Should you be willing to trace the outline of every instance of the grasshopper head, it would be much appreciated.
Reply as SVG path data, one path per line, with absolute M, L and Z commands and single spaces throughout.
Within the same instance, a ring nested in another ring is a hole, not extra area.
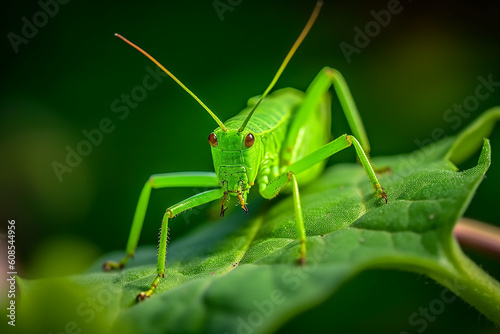
M 237 129 L 228 129 L 224 131 L 218 128 L 209 135 L 209 142 L 211 146 L 215 171 L 219 179 L 219 183 L 225 189 L 225 196 L 237 196 L 246 212 L 246 199 L 249 189 L 254 183 L 260 163 L 262 150 L 261 148 L 262 142 L 260 136 L 254 134 L 248 130 L 239 132 Z

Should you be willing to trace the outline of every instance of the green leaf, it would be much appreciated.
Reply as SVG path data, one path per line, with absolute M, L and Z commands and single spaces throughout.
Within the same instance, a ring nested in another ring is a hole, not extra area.
M 460 172 L 452 162 L 462 161 L 477 151 L 477 145 L 459 145 L 455 143 L 479 143 L 494 120 L 500 118 L 500 109 L 485 114 L 456 138 L 448 138 L 407 155 L 373 158 L 376 168 L 391 168 L 379 176 L 387 192 L 389 203 L 377 198 L 361 166 L 355 163 L 336 165 L 327 169 L 320 178 L 300 190 L 307 235 L 307 265 L 296 265 L 298 253 L 292 198 L 288 195 L 270 202 L 254 199 L 249 218 L 237 212 L 215 223 L 208 222 L 180 240 L 173 240 L 168 249 L 166 274 L 153 296 L 139 305 L 134 304 L 135 295 L 148 288 L 156 273 L 156 250 L 151 247 L 139 248 L 135 258 L 126 269 L 115 273 L 102 273 L 100 269 L 103 260 L 120 259 L 124 253 L 115 253 L 100 259 L 88 273 L 62 280 L 18 280 L 22 294 L 20 314 L 45 314 L 39 303 L 56 295 L 65 296 L 53 306 L 72 310 L 62 319 L 54 319 L 47 331 L 62 330 L 73 320 L 80 329 L 101 331 L 162 333 L 169 332 L 206 332 L 229 333 L 270 332 L 297 314 L 326 300 L 345 282 L 360 272 L 370 268 L 393 268 L 426 274 L 439 282 L 468 302 L 496 323 L 500 323 L 500 284 L 485 273 L 462 253 L 451 232 L 455 223 L 462 215 L 489 167 L 491 159 L 489 141 L 484 140 L 477 166 Z

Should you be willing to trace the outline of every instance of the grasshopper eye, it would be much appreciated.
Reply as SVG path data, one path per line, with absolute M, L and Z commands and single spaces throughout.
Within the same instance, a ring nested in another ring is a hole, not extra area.
M 211 146 L 213 147 L 217 147 L 218 145 L 218 141 L 216 135 L 213 133 L 211 133 L 208 138 L 208 140 Z
M 245 138 L 245 146 L 248 148 L 252 147 L 255 141 L 255 138 L 253 134 L 252 133 L 248 133 Z

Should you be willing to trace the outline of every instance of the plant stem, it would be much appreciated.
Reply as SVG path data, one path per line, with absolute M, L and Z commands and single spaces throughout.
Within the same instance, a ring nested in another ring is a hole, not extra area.
M 449 271 L 442 271 L 431 276 L 477 309 L 480 312 L 500 326 L 500 283 L 483 270 L 463 253 L 460 247 L 453 237 L 450 244 L 452 248 L 451 255 L 454 258 L 450 260 L 455 270 Z
M 500 259 L 500 228 L 475 220 L 463 217 L 457 222 L 454 228 L 453 233 L 455 237 L 462 247 L 472 249 L 486 254 L 495 258 Z

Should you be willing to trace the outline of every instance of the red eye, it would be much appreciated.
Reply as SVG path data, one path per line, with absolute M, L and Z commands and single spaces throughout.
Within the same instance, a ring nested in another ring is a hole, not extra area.
M 245 146 L 248 148 L 252 147 L 255 141 L 255 137 L 252 135 L 254 134 L 248 133 L 245 138 Z
M 216 135 L 213 133 L 211 133 L 208 138 L 208 140 L 211 146 L 213 147 L 217 147 L 218 145 L 218 143 Z

